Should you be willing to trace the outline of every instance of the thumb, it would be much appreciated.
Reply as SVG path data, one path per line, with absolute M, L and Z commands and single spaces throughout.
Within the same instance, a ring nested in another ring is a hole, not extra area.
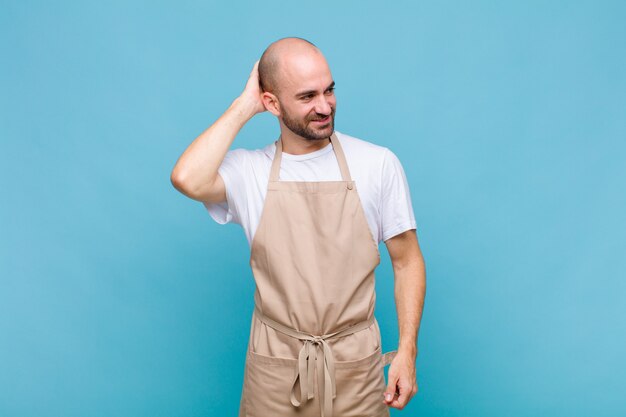
M 384 398 L 385 402 L 391 402 L 396 394 L 397 390 L 397 385 L 398 377 L 389 376 L 389 378 L 387 386 L 384 392 Z

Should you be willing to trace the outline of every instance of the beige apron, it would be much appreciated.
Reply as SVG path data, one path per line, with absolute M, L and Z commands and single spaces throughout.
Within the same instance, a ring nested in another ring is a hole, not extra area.
M 383 393 L 386 387 L 383 367 L 391 362 L 397 351 L 382 354 L 380 330 L 374 315 L 375 300 L 374 271 L 380 260 L 378 245 L 371 232 L 339 140 L 334 132 L 330 138 L 341 172 L 343 181 L 279 181 L 282 146 L 282 138 L 277 139 L 262 215 L 251 245 L 250 263 L 256 284 L 254 297 L 255 305 L 250 330 L 239 417 L 318 417 L 376 417 L 389 416 L 388 406 L 383 403 Z

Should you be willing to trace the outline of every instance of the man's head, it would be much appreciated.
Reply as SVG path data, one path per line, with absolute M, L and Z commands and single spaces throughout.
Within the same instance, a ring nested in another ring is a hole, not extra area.
M 326 60 L 320 50 L 310 42 L 300 38 L 290 37 L 280 39 L 269 45 L 261 57 L 258 67 L 260 85 L 263 92 L 262 99 L 267 110 L 278 117 L 282 125 L 296 134 L 308 140 L 327 139 L 334 131 L 336 100 L 334 93 L 334 82 Z

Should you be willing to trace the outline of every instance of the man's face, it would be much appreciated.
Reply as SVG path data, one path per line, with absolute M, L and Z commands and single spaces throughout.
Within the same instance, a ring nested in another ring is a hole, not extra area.
M 334 131 L 336 100 L 334 93 L 334 82 L 326 61 L 321 55 L 313 55 L 309 56 L 299 56 L 286 63 L 281 85 L 281 93 L 279 99 L 282 121 L 286 127 L 296 134 L 308 140 L 319 140 L 328 138 Z

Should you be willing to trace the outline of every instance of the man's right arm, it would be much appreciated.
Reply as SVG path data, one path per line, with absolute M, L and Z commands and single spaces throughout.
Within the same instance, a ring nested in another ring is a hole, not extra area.
M 227 110 L 208 128 L 197 137 L 180 156 L 173 169 L 170 179 L 174 187 L 183 194 L 195 200 L 212 203 L 218 203 L 226 200 L 225 183 L 217 171 L 220 166 L 234 139 L 243 126 L 256 114 L 266 110 L 261 100 L 261 92 L 258 81 L 258 60 L 254 66 L 244 90 L 240 96 L 235 99 Z

